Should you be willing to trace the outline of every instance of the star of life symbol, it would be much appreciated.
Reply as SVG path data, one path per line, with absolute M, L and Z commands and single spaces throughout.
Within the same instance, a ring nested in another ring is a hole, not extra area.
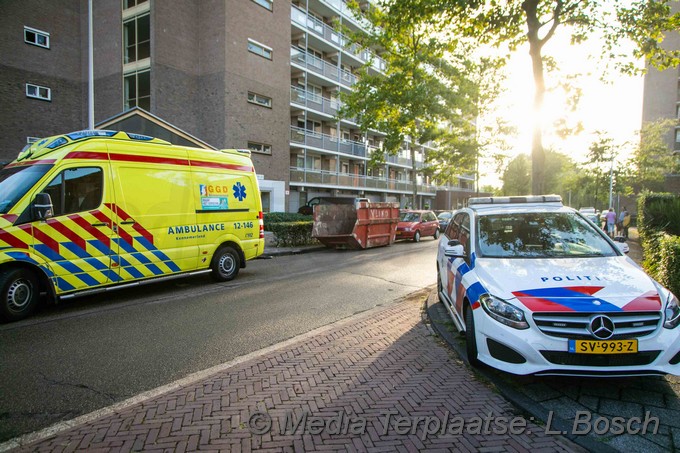
M 234 194 L 233 192 L 234 197 L 241 201 L 247 197 L 246 191 L 246 187 L 244 186 L 239 182 L 235 183 L 232 188 L 234 192 Z

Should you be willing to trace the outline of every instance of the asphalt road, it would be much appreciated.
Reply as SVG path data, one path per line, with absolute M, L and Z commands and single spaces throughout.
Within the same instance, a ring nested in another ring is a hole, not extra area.
M 421 243 L 397 242 L 393 246 L 359 251 L 324 251 L 306 254 L 251 261 L 234 282 L 214 284 L 207 275 L 178 280 L 73 300 L 45 308 L 28 320 L 0 326 L 0 442 L 106 406 L 240 356 L 380 305 L 390 304 L 411 292 L 436 284 L 436 241 L 426 237 Z

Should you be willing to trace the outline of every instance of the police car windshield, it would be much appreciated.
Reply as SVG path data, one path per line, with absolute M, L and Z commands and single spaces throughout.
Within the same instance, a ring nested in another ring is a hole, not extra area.
M 617 252 L 602 235 L 581 217 L 573 212 L 534 212 L 530 213 L 508 213 L 478 216 L 478 248 L 480 257 L 510 258 L 592 257 L 617 256 Z
M 0 214 L 7 214 L 14 206 L 18 202 L 53 165 L 40 164 L 38 165 L 14 166 L 0 170 Z

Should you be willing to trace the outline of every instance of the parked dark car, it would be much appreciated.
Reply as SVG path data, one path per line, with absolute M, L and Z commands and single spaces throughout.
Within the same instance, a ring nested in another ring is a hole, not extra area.
M 442 211 L 437 214 L 437 216 L 439 223 L 439 231 L 442 232 L 446 229 L 452 217 L 453 213 L 453 211 Z
M 439 222 L 433 211 L 427 210 L 401 210 L 396 232 L 396 239 L 411 239 L 415 242 L 419 242 L 422 236 L 432 236 L 437 240 L 439 236 Z

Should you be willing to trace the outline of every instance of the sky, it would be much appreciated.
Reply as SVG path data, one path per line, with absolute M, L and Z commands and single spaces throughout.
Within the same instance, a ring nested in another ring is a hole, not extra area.
M 546 46 L 544 54 L 559 55 L 560 73 L 546 73 L 546 87 L 554 86 L 560 77 L 564 79 L 567 74 L 581 74 L 573 80 L 583 91 L 575 112 L 569 111 L 565 103 L 566 98 L 562 90 L 554 90 L 546 94 L 543 116 L 544 134 L 544 148 L 550 147 L 571 157 L 578 162 L 584 160 L 595 131 L 603 131 L 617 143 L 634 142 L 641 125 L 642 107 L 643 76 L 631 77 L 612 72 L 607 76 L 608 83 L 602 82 L 599 76 L 602 71 L 594 61 L 588 59 L 588 46 L 573 47 L 556 35 Z M 510 140 L 512 146 L 510 153 L 513 157 L 521 153 L 531 154 L 532 108 L 534 85 L 530 58 L 527 49 L 519 49 L 512 57 L 505 69 L 504 93 L 498 101 L 497 111 L 518 129 L 518 135 Z M 571 136 L 564 141 L 550 132 L 553 121 L 561 117 L 567 117 L 570 124 L 580 120 L 584 128 L 580 134 Z M 481 164 L 480 187 L 488 184 L 498 187 L 503 183 L 488 165 Z M 626 157 L 627 151 L 623 146 L 617 160 L 623 162 Z M 590 48 L 598 43 L 589 43 Z

